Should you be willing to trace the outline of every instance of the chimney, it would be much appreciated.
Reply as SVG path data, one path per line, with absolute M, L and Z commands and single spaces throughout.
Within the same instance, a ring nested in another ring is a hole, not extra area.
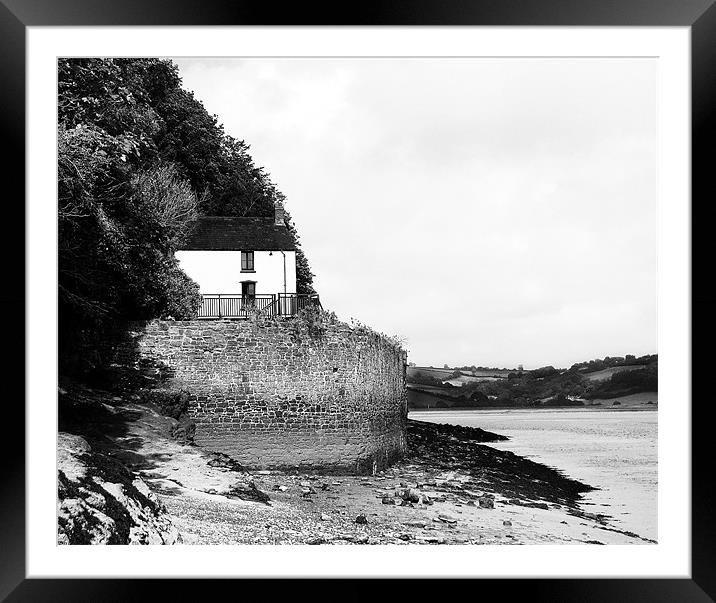
M 280 226 L 285 226 L 284 215 L 284 209 L 280 200 L 276 200 L 274 206 L 275 204 L 275 225 Z

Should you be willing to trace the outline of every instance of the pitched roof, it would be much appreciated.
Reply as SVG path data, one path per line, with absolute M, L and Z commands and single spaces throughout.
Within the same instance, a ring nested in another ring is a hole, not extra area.
M 295 241 L 287 227 L 275 225 L 273 218 L 261 217 L 215 217 L 207 216 L 198 218 L 185 244 L 180 247 L 185 250 L 295 250 Z

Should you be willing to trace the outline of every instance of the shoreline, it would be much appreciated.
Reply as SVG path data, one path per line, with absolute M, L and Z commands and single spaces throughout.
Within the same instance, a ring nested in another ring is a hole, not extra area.
M 140 404 L 127 396 L 86 389 L 84 411 L 61 423 L 61 430 L 84 437 L 97 454 L 110 455 L 144 481 L 164 506 L 167 517 L 180 534 L 184 544 L 535 544 L 542 543 L 641 544 L 653 541 L 616 529 L 606 516 L 589 513 L 579 506 L 581 495 L 594 488 L 567 477 L 558 470 L 488 445 L 505 437 L 479 429 L 408 420 L 408 451 L 405 458 L 373 476 L 343 475 L 318 471 L 247 471 L 226 456 L 170 439 L 172 420 L 163 416 L 150 404 Z
M 649 407 L 637 406 L 632 407 L 626 406 L 610 406 L 588 405 L 586 406 L 525 407 L 484 407 L 480 408 L 470 407 L 428 408 L 408 408 L 409 414 L 425 412 L 431 413 L 438 412 L 444 413 L 474 411 L 477 412 L 503 412 L 507 411 L 518 412 L 568 412 L 572 411 L 583 412 L 622 412 L 626 411 L 633 412 L 658 412 L 658 405 L 650 405 Z

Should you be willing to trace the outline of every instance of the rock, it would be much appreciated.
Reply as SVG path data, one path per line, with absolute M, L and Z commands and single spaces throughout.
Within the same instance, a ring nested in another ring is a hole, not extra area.
M 64 433 L 58 433 L 58 544 L 175 544 L 183 542 L 181 536 L 171 521 L 165 507 L 143 480 L 133 474 L 117 460 L 110 456 L 94 453 L 84 438 Z
M 353 537 L 349 539 L 356 544 L 364 544 L 368 543 L 370 537 L 366 534 L 361 534 L 359 535 L 353 536 Z
M 480 508 L 486 508 L 493 509 L 494 507 L 494 498 L 488 497 L 489 496 L 484 496 L 479 498 L 479 504 Z
M 433 502 L 431 498 L 426 494 L 422 494 L 420 498 L 420 502 L 423 504 L 428 505 L 433 505 Z
M 311 545 L 316 545 L 328 543 L 326 539 L 322 537 L 317 537 L 315 538 L 309 539 L 306 543 L 306 544 Z
M 411 521 L 405 522 L 405 525 L 412 527 L 421 528 L 425 528 L 427 524 L 423 521 L 417 520 L 413 521 Z
M 457 519 L 447 514 L 442 513 L 438 515 L 437 519 L 442 522 L 444 523 L 453 524 L 457 523 Z
M 394 498 L 390 497 L 383 497 L 382 500 L 382 504 L 390 505 L 394 505 L 396 504 Z
M 534 502 L 536 503 L 530 503 L 526 505 L 524 505 L 532 508 L 536 508 L 545 510 L 549 510 L 549 506 L 545 503 L 538 503 Z
M 512 526 L 512 522 L 509 520 L 504 520 L 503 522 L 503 526 L 511 527 Z
M 230 497 L 235 497 L 240 499 L 249 501 L 260 502 L 270 506 L 270 497 L 259 489 L 258 488 L 253 480 L 249 480 L 246 484 L 238 483 L 232 486 L 229 490 L 226 496 Z
M 321 521 L 329 521 L 330 519 L 329 515 L 323 514 L 320 516 Z
M 402 533 L 398 535 L 398 539 L 405 541 L 414 540 L 415 538 L 412 534 L 408 533 Z
M 355 519 L 355 523 L 360 525 L 364 525 L 368 523 L 367 517 L 363 514 L 359 514 Z
M 414 507 L 414 504 L 411 502 L 407 500 L 402 500 L 400 504 L 401 507 Z
M 476 506 L 476 504 L 474 500 L 469 500 L 466 504 L 466 506 L 472 506 L 472 507 Z
M 420 491 L 412 488 L 408 488 L 410 489 L 403 490 L 401 495 L 403 499 L 409 502 L 414 502 L 416 503 L 420 501 L 421 495 Z
M 309 481 L 305 481 L 305 480 L 299 482 L 299 486 L 304 487 L 302 488 L 307 488 L 311 487 L 311 485 Z

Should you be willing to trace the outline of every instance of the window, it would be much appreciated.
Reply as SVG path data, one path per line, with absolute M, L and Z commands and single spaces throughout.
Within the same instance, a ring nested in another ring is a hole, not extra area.
M 254 251 L 241 251 L 241 272 L 248 271 L 254 272 Z

